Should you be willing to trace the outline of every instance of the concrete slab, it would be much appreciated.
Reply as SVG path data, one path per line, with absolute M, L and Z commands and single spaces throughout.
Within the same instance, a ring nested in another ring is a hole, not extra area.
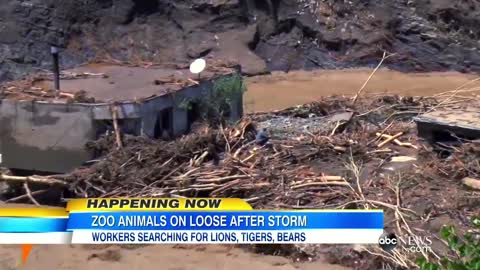
M 466 109 L 446 110 L 440 110 L 424 114 L 415 118 L 417 125 L 419 136 L 431 141 L 442 141 L 452 139 L 452 133 L 459 137 L 469 139 L 476 139 L 480 138 L 480 108 L 464 108 Z

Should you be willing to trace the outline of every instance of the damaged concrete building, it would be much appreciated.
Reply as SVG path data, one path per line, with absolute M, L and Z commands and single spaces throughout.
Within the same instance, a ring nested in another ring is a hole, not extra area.
M 0 122 L 1 136 L 0 141 L 1 167 L 24 171 L 64 173 L 84 164 L 96 156 L 85 147 L 87 142 L 94 140 L 111 129 L 115 120 L 123 133 L 157 139 L 166 133 L 171 136 L 178 136 L 189 131 L 192 123 L 198 119 L 204 108 L 201 101 L 209 97 L 219 84 L 229 88 L 243 84 L 239 68 L 218 68 L 202 72 L 201 79 L 190 73 L 188 69 L 168 68 L 139 68 L 120 66 L 86 66 L 68 72 L 76 75 L 75 79 L 64 76 L 61 82 L 61 97 L 56 99 L 46 97 L 49 92 L 45 89 L 52 89 L 51 80 L 36 80 L 27 86 L 13 82 L 3 85 L 0 91 Z M 242 91 L 233 91 L 227 102 L 229 107 L 224 116 L 234 121 L 242 117 Z M 92 99 L 88 102 L 79 101 L 75 93 L 79 91 Z M 74 99 L 61 98 L 70 94 Z

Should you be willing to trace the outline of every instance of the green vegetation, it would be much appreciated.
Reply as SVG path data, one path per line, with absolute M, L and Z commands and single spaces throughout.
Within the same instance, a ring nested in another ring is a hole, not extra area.
M 229 109 L 229 104 L 233 101 L 239 96 L 243 94 L 246 88 L 241 76 L 238 74 L 234 74 L 234 75 L 226 77 L 221 78 L 215 81 L 213 87 L 212 91 L 210 95 L 206 100 L 208 109 L 207 114 L 208 119 L 220 120 L 228 113 Z
M 187 111 L 192 109 L 192 102 L 195 102 L 195 100 L 190 98 L 183 98 L 177 105 L 180 109 L 184 110 L 188 110 Z
M 246 91 L 246 87 L 242 78 L 240 74 L 235 74 L 230 76 L 220 78 L 214 82 L 213 91 L 212 93 L 214 97 L 219 97 L 217 98 L 223 99 L 228 102 L 233 98 L 239 95 L 241 95 Z
M 215 123 L 223 122 L 226 115 L 228 115 L 230 108 L 229 104 L 246 91 L 246 87 L 240 74 L 235 74 L 230 76 L 226 76 L 214 81 L 212 90 L 208 96 L 205 96 L 200 99 L 183 98 L 178 104 L 179 108 L 186 110 L 192 110 L 192 103 L 197 103 L 201 109 L 200 114 L 200 118 L 211 123 Z
M 452 257 L 444 257 L 438 264 L 429 262 L 424 258 L 419 259 L 417 263 L 421 270 L 480 270 L 480 239 L 469 232 L 465 233 L 462 238 L 460 237 L 453 226 L 448 225 L 443 227 L 441 233 L 442 239 L 446 241 L 451 250 L 456 254 Z M 480 217 L 474 217 L 472 221 L 475 228 L 480 229 Z

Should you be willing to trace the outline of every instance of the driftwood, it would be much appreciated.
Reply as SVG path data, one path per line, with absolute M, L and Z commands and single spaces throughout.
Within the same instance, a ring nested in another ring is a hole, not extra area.
M 308 145 L 308 141 L 291 140 L 285 141 L 272 140 L 273 147 L 259 147 L 254 144 L 256 132 L 252 120 L 245 119 L 233 127 L 217 129 L 209 129 L 205 132 L 190 134 L 176 141 L 149 141 L 145 146 L 132 144 L 130 140 L 135 138 L 125 137 L 124 146 L 120 151 L 112 151 L 92 166 L 66 177 L 71 184 L 70 188 L 79 196 L 100 197 L 123 196 L 180 196 L 187 197 L 196 196 L 225 197 L 239 197 L 260 203 L 269 198 L 280 196 L 279 188 L 283 188 L 293 196 L 300 196 L 304 193 L 315 192 L 321 189 L 332 189 L 348 187 L 349 183 L 340 175 L 325 175 L 320 171 L 313 171 L 311 166 L 292 164 L 293 157 L 290 151 L 303 148 L 303 150 L 295 154 L 297 160 L 306 160 L 310 154 L 318 151 L 316 146 Z M 105 144 L 111 149 L 115 149 L 116 136 L 107 136 L 109 142 Z M 220 151 L 220 164 L 215 165 L 215 151 Z M 285 185 L 279 185 L 277 181 L 285 181 Z M 112 175 L 104 175 L 107 170 Z
M 7 89 L 5 89 L 4 93 L 7 94 L 12 94 L 16 92 L 20 92 L 23 94 L 30 94 L 34 96 L 46 96 L 57 95 L 60 97 L 70 98 L 73 99 L 76 97 L 75 94 L 70 93 L 61 91 L 58 92 L 56 91 L 53 93 L 46 91 L 42 88 L 36 87 L 31 87 L 28 89 L 20 89 L 16 87 L 10 87 Z
M 411 143 L 409 143 L 401 142 L 400 140 L 396 139 L 394 139 L 393 142 L 399 146 L 403 146 L 410 147 L 416 149 L 418 149 L 419 148 L 415 145 Z M 378 133 L 375 134 L 379 137 L 382 137 L 387 139 L 391 139 L 392 136 L 384 134 Z
M 403 132 L 400 132 L 392 136 L 388 135 L 386 135 L 387 137 L 388 138 L 384 141 L 378 144 L 378 148 L 380 148 L 389 143 L 392 141 L 393 141 L 402 135 L 403 135 Z
M 462 183 L 467 186 L 471 188 L 476 190 L 480 190 L 480 181 L 479 179 L 469 178 L 471 177 L 467 177 L 462 179 Z
M 196 85 L 199 85 L 199 82 L 195 80 L 189 78 L 188 81 Z
M 324 186 L 347 186 L 351 185 L 349 183 L 345 181 L 341 182 L 335 182 L 331 181 L 333 182 L 314 182 L 302 184 L 291 186 L 291 189 L 298 189 L 307 187 Z
M 67 182 L 60 180 L 48 177 L 34 176 L 24 176 L 26 177 L 18 176 L 14 176 L 3 174 L 0 175 L 0 180 L 6 181 L 19 182 L 35 183 L 42 184 L 53 185 L 57 185 L 68 186 Z
M 363 91 L 368 83 L 374 75 L 378 69 L 379 69 L 384 61 L 390 57 L 394 56 L 396 54 L 389 54 L 388 56 L 386 52 L 384 52 L 381 60 L 376 67 L 369 76 L 362 86 L 357 92 L 354 97 L 352 103 L 352 107 L 355 106 L 356 103 L 360 95 Z
M 111 111 L 112 119 L 115 135 L 117 146 L 119 149 L 123 147 L 123 144 L 121 138 L 121 133 L 118 124 L 118 113 L 117 106 L 113 104 L 109 107 L 111 107 Z
M 75 94 L 70 93 L 56 90 L 55 93 L 57 95 L 60 97 L 73 98 L 71 99 L 75 98 Z M 48 91 L 45 91 L 44 88 L 38 87 L 31 87 L 30 90 L 37 92 L 37 91 L 41 93 L 41 94 L 46 96 L 49 95 Z M 28 90 L 24 90 L 24 92 L 28 92 Z
M 47 192 L 48 190 L 49 189 L 45 189 L 43 190 L 39 190 L 28 193 L 12 198 L 9 199 L 4 202 L 9 203 L 17 202 L 24 199 L 32 197 L 35 195 L 41 194 Z
M 32 192 L 30 190 L 27 182 L 26 183 L 25 181 L 23 185 L 26 192 L 27 197 L 29 198 L 31 202 L 38 206 L 40 206 L 40 205 L 35 199 L 32 195 Z
M 85 72 L 79 73 L 71 72 L 67 72 L 63 71 L 65 72 L 61 72 L 60 77 L 63 80 L 81 79 L 85 78 L 96 77 L 104 78 L 108 77 L 106 74 L 102 73 L 95 73 Z M 48 80 L 53 80 L 52 75 L 53 77 L 53 73 L 45 73 L 47 74 L 39 75 L 39 79 Z

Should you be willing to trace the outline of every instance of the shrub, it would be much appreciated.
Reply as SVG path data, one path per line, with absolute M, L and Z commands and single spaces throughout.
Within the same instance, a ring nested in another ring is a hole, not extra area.
M 480 270 L 480 239 L 472 233 L 468 232 L 463 235 L 463 237 L 459 236 L 454 227 L 450 225 L 443 227 L 441 231 L 441 238 L 447 242 L 449 247 L 456 255 L 452 257 L 444 257 L 438 264 L 436 263 L 429 262 L 424 258 L 420 258 L 417 263 L 421 270 Z M 474 217 L 472 221 L 475 228 L 480 229 L 480 217 Z

